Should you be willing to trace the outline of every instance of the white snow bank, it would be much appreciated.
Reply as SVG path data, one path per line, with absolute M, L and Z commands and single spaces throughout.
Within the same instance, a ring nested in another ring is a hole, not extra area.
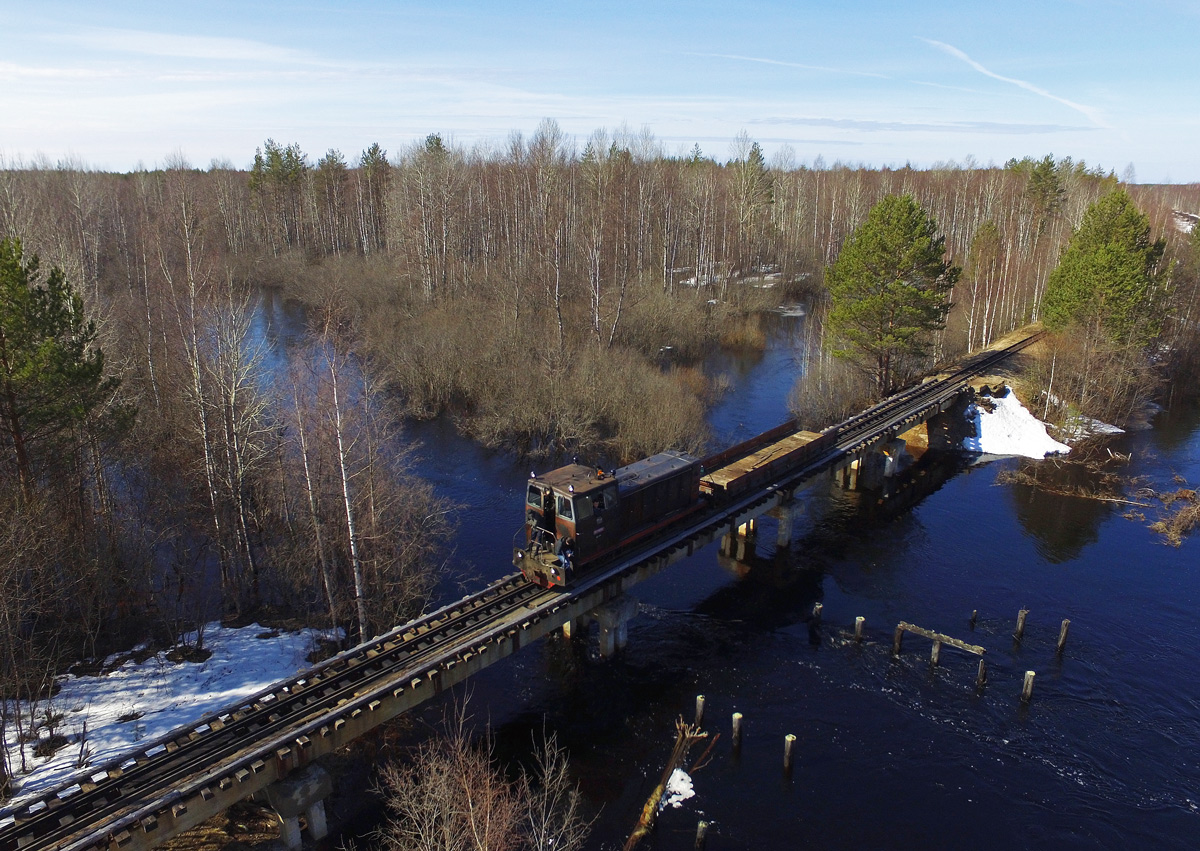
M 662 808 L 669 806 L 680 809 L 683 801 L 695 796 L 692 780 L 688 774 L 681 769 L 676 768 L 669 778 L 662 801 Z
M 995 409 L 990 413 L 976 404 L 971 404 L 966 413 L 967 418 L 974 420 L 976 436 L 964 439 L 963 446 L 969 451 L 992 455 L 1015 455 L 1038 459 L 1054 453 L 1068 453 L 1070 448 L 1047 435 L 1045 424 L 1034 417 L 1020 402 L 1010 390 L 1004 397 L 991 397 Z
M 269 630 L 256 624 L 237 629 L 223 628 L 216 622 L 205 629 L 204 647 L 213 653 L 206 661 L 171 663 L 162 652 L 139 664 L 129 661 L 105 676 L 63 676 L 59 693 L 38 707 L 39 723 L 47 711 L 63 717 L 56 730 L 71 742 L 49 758 L 33 757 L 36 741 L 24 743 L 27 773 L 23 773 L 12 703 L 4 741 L 18 794 L 7 806 L 20 802 L 21 797 L 50 788 L 77 771 L 81 772 L 137 749 L 144 740 L 150 740 L 249 697 L 311 666 L 305 659 L 320 637 L 338 637 L 317 630 L 283 633 L 271 638 L 257 638 Z M 81 739 L 86 724 L 86 766 L 79 768 Z
M 1084 438 L 1094 436 L 1122 434 L 1126 431 L 1118 426 L 1109 424 L 1093 418 L 1078 416 L 1071 419 L 1065 430 L 1069 439 Z

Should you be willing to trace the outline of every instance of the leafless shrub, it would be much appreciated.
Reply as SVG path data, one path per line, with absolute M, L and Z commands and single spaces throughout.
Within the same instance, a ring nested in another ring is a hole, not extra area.
M 1149 361 L 1144 350 L 1133 344 L 1117 344 L 1101 336 L 1077 329 L 1072 332 L 1052 336 L 1048 342 L 1049 356 L 1032 360 L 1025 374 L 1036 398 L 1041 398 L 1039 416 L 1060 426 L 1068 426 L 1073 418 L 1083 416 L 1122 426 L 1144 408 L 1161 385 L 1161 374 Z
M 558 744 L 556 737 L 552 735 L 535 746 L 536 767 L 534 773 L 522 772 L 520 782 L 520 793 L 525 805 L 525 818 L 524 833 L 527 847 L 535 851 L 575 851 L 583 846 L 590 832 L 592 822 L 584 819 L 581 810 L 581 797 L 577 787 L 571 779 L 566 751 Z
M 789 398 L 789 407 L 799 426 L 811 430 L 818 430 L 843 420 L 869 406 L 874 399 L 874 384 L 865 374 L 850 364 L 840 359 L 819 355 L 809 360 L 804 373 L 796 382 Z
M 650 358 L 656 358 L 665 346 L 675 358 L 690 359 L 700 356 L 724 322 L 728 307 L 708 302 L 707 298 L 695 293 L 672 295 L 657 287 L 649 287 L 627 310 L 617 339 L 618 343 L 635 350 Z
M 722 346 L 731 349 L 743 351 L 763 351 L 766 347 L 766 334 L 763 329 L 759 313 L 752 313 L 732 320 L 722 329 L 719 339 Z
M 500 768 L 494 764 L 490 737 L 478 745 L 471 743 L 465 706 L 458 708 L 449 722 L 446 734 L 421 746 L 406 765 L 392 763 L 382 770 L 381 785 L 391 820 L 377 835 L 379 847 L 388 851 L 505 851 L 530 848 L 536 851 L 574 851 L 581 847 L 587 836 L 591 825 L 581 817 L 579 793 L 570 779 L 565 753 L 552 737 L 537 751 L 535 773 L 522 773 L 516 781 L 508 779 Z

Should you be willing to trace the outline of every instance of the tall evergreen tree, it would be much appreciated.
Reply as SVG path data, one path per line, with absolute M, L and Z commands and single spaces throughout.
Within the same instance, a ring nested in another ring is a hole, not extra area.
M 834 263 L 827 270 L 826 281 L 833 302 L 826 321 L 834 356 L 849 360 L 873 375 L 879 395 L 886 395 L 905 378 L 916 361 L 928 355 L 934 332 L 943 328 L 950 305 L 949 295 L 961 271 L 944 260 L 944 237 L 937 235 L 936 223 L 910 195 L 884 197 L 869 213 L 867 219 L 846 241 Z
M 37 255 L 25 261 L 20 240 L 0 240 L 0 430 L 15 466 L 22 493 L 27 500 L 34 493 L 34 447 L 56 438 L 84 420 L 100 401 L 117 387 L 118 379 L 104 377 L 104 354 L 94 346 L 96 331 L 94 323 L 85 318 L 81 299 L 58 267 L 53 268 L 43 282 Z
M 1149 221 L 1123 189 L 1118 188 L 1091 204 L 1061 257 L 1060 264 L 1050 273 L 1042 306 L 1042 314 L 1046 327 L 1058 331 L 1074 324 L 1094 333 L 1102 332 L 1117 343 L 1144 344 L 1157 335 L 1160 324 L 1154 308 L 1163 291 L 1159 284 L 1158 266 L 1166 244 L 1161 240 L 1151 242 Z

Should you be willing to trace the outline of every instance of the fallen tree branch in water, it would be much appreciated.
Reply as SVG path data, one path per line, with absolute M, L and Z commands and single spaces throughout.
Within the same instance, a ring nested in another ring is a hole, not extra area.
M 1173 492 L 1156 495 L 1168 509 L 1177 504 L 1176 508 L 1162 519 L 1150 525 L 1150 529 L 1164 536 L 1173 547 L 1181 546 L 1183 538 L 1200 525 L 1200 502 L 1194 489 L 1179 489 Z
M 1111 492 L 1098 491 L 1082 486 L 1069 487 L 1049 484 L 1021 470 L 999 472 L 996 478 L 996 484 L 1018 484 L 1036 488 L 1046 493 L 1138 507 L 1148 507 L 1149 503 L 1142 501 L 1130 500 Z M 1100 484 L 1105 485 L 1113 484 L 1106 479 Z
M 632 851 L 638 844 L 653 828 L 658 814 L 662 807 L 662 798 L 667 785 L 675 769 L 683 765 L 692 746 L 699 741 L 708 737 L 707 733 L 701 732 L 700 728 L 686 723 L 681 718 L 676 721 L 677 737 L 674 748 L 665 768 L 659 783 L 649 797 L 637 824 L 624 846 L 623 851 Z

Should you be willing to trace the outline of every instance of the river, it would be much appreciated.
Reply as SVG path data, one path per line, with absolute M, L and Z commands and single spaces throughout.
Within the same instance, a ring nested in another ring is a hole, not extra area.
M 534 735 L 552 731 L 567 748 L 594 825 L 589 848 L 617 848 L 624 842 L 673 745 L 675 719 L 692 717 L 695 694 L 706 695 L 706 729 L 721 734 L 708 765 L 693 773 L 696 796 L 662 815 L 646 849 L 692 849 L 698 819 L 710 822 L 708 849 L 745 848 L 1193 848 L 1200 833 L 1200 654 L 1200 540 L 1173 549 L 1147 528 L 1157 509 L 1145 507 L 1146 521 L 1126 517 L 1127 506 L 1035 492 L 1024 486 L 997 484 L 997 475 L 1023 462 L 1004 458 L 974 467 L 960 462 L 910 509 L 864 512 L 857 496 L 815 490 L 806 496 L 806 522 L 789 552 L 774 554 L 774 528 L 766 522 L 753 566 L 734 565 L 709 547 L 633 590 L 640 604 L 625 651 L 607 662 L 579 642 L 546 639 L 476 676 L 469 687 L 471 711 L 491 724 L 500 757 L 521 759 Z M 473 587 L 507 573 L 527 465 L 464 440 L 444 421 L 409 428 L 420 445 L 418 471 L 461 507 L 454 564 L 460 581 Z M 714 355 L 707 368 L 731 375 L 733 387 L 711 412 L 710 424 L 719 445 L 777 426 L 786 416 L 786 394 L 802 366 L 795 352 L 804 317 L 775 317 L 766 351 L 752 356 Z M 1200 480 L 1200 409 L 1192 405 L 1159 415 L 1152 429 L 1116 437 L 1111 449 L 1133 455 L 1124 472 L 1163 492 Z M 977 657 L 943 646 L 939 667 L 929 666 L 929 641 L 909 635 L 899 659 L 891 659 L 892 630 L 902 620 L 986 647 L 990 682 L 976 690 Z M 729 718 L 737 710 L 746 717 L 743 747 L 730 749 Z M 789 779 L 782 772 L 783 738 L 797 735 L 796 765 Z M 1024 705 L 1019 694 L 1025 670 L 1036 671 L 1033 699 Z M 1055 647 L 1062 619 L 1071 621 L 1065 653 L 1058 658 Z M 1012 640 L 1017 612 L 1029 609 L 1024 640 Z M 856 615 L 866 618 L 866 641 L 849 641 Z M 446 583 L 442 595 L 462 594 L 458 584 Z M 824 607 L 819 624 L 811 614 L 817 601 Z

